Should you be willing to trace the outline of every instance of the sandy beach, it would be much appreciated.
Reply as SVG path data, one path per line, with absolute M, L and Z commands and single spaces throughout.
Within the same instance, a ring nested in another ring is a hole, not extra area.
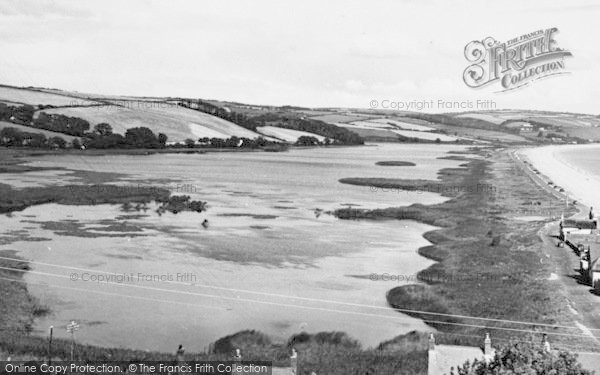
M 594 174 L 584 165 L 576 165 L 566 160 L 565 155 L 579 150 L 592 149 L 597 149 L 600 153 L 600 145 L 594 144 L 588 145 L 571 145 L 551 146 L 528 149 L 517 153 L 522 157 L 529 160 L 547 179 L 564 189 L 571 199 L 575 199 L 587 206 L 600 207 L 600 195 L 597 194 L 600 190 L 600 176 Z

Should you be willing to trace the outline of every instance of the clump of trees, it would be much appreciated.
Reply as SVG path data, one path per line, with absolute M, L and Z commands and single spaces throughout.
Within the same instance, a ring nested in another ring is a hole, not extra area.
M 37 148 L 59 148 L 63 149 L 67 147 L 67 141 L 60 137 L 56 136 L 48 138 L 43 134 L 23 131 L 13 127 L 7 127 L 0 130 L 0 145 L 10 147 L 24 147 L 22 146 Z
M 206 137 L 200 138 L 196 141 L 192 139 L 186 139 L 183 144 L 177 144 L 173 147 L 202 148 L 240 148 L 253 149 L 274 146 L 280 146 L 280 143 L 268 140 L 262 137 L 258 137 L 253 139 L 244 137 L 233 136 L 226 139 L 218 138 L 213 137 L 213 138 Z
M 159 215 L 159 216 L 167 212 L 170 212 L 174 214 L 185 211 L 188 211 L 200 213 L 206 211 L 208 202 L 191 200 L 190 196 L 184 195 L 178 196 L 157 197 L 155 201 L 160 204 L 156 211 Z M 146 202 L 138 202 L 135 206 L 130 202 L 126 202 L 120 207 L 125 211 L 138 211 L 142 210 L 145 212 L 148 208 Z
M 149 128 L 143 127 L 128 128 L 125 134 L 125 142 L 127 146 L 138 148 L 159 148 L 160 144 L 158 140 L 158 136 L 153 133 Z
M 112 128 L 109 124 L 105 123 L 100 123 L 96 125 L 95 124 L 93 132 L 87 134 L 87 137 L 84 141 L 84 145 L 86 148 L 107 149 L 116 148 L 120 148 L 124 147 L 126 143 L 125 139 L 122 135 L 118 134 L 114 134 Z
M 200 213 L 206 210 L 207 206 L 207 202 L 201 201 L 192 201 L 190 196 L 184 195 L 179 196 L 172 196 L 166 199 L 157 201 L 162 205 L 156 210 L 159 215 L 166 212 L 170 212 L 176 214 L 183 211 L 189 211 L 196 212 Z
M 86 148 L 108 149 L 117 148 L 165 148 L 168 137 L 164 134 L 160 132 L 157 136 L 151 129 L 144 127 L 139 127 L 128 129 L 125 134 L 125 136 L 113 133 L 112 127 L 106 123 L 100 123 L 95 126 L 93 132 L 87 133 L 84 142 Z
M 30 105 L 16 106 L 11 106 L 4 103 L 0 103 L 0 120 L 5 121 L 10 121 L 18 124 L 25 125 L 30 125 L 32 121 L 35 112 L 35 108 Z
M 84 136 L 86 132 L 90 129 L 90 125 L 88 121 L 77 117 L 71 117 L 59 114 L 46 114 L 45 112 L 41 112 L 31 125 L 36 128 L 62 133 L 74 136 Z
M 296 145 L 303 146 L 309 146 L 318 145 L 321 143 L 320 142 L 316 137 L 312 136 L 301 136 L 296 140 Z
M 100 135 L 94 135 L 92 134 L 83 140 L 83 146 L 86 148 L 103 149 L 124 148 L 126 143 L 125 144 L 125 139 L 122 135 L 118 134 Z
M 109 123 L 100 123 L 94 126 L 94 133 L 99 135 L 101 136 L 105 136 L 113 134 L 113 130 Z

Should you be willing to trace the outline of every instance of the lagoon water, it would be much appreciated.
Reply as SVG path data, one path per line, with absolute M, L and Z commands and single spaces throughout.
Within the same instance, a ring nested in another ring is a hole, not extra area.
M 462 150 L 460 146 L 383 144 L 349 148 L 297 149 L 282 153 L 212 153 L 197 155 L 101 156 L 90 157 L 58 156 L 31 161 L 31 165 L 61 167 L 70 170 L 108 172 L 106 182 L 132 186 L 149 184 L 172 189 L 174 194 L 186 194 L 209 203 L 207 212 L 157 215 L 152 209 L 145 212 L 126 212 L 114 205 L 81 206 L 43 205 L 0 217 L 0 235 L 7 239 L 0 244 L 0 250 L 13 249 L 33 263 L 26 279 L 33 294 L 52 309 L 52 314 L 37 321 L 36 329 L 41 335 L 52 324 L 58 337 L 68 337 L 64 328 L 71 319 L 82 323 L 76 340 L 99 345 L 173 351 L 181 343 L 190 351 L 202 350 L 219 338 L 245 329 L 256 329 L 282 341 L 297 332 L 344 331 L 368 347 L 414 329 L 431 330 L 423 322 L 387 308 L 385 293 L 394 286 L 416 282 L 415 274 L 432 263 L 415 252 L 427 243 L 421 235 L 433 227 L 409 221 L 364 221 L 340 220 L 324 212 L 349 205 L 372 208 L 444 202 L 445 198 L 433 193 L 375 191 L 367 187 L 341 184 L 337 180 L 344 177 L 370 177 L 435 179 L 438 169 L 457 166 L 462 162 L 436 159 L 451 150 Z M 4 182 L 17 186 L 83 183 L 80 175 L 63 171 L 7 175 Z M 416 162 L 416 167 L 375 166 L 375 161 L 400 160 Z M 200 224 L 207 218 L 208 229 Z

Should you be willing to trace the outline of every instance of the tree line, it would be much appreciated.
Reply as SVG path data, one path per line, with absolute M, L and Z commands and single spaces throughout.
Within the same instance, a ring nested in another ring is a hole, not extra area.
M 97 124 L 91 132 L 89 121 L 76 117 L 71 117 L 59 114 L 49 114 L 42 112 L 35 118 L 36 107 L 29 105 L 13 106 L 0 102 L 0 121 L 5 121 L 34 128 L 46 130 L 78 137 L 71 142 L 72 148 L 98 148 L 102 149 L 117 148 L 165 148 L 168 138 L 164 133 L 156 134 L 146 127 L 129 128 L 124 135 L 113 133 L 112 127 L 106 123 Z M 52 148 L 65 148 L 68 142 L 59 136 L 47 137 L 43 134 L 25 131 L 12 127 L 5 127 L 0 133 L 0 145 L 7 146 L 45 147 Z M 42 109 L 46 107 L 37 106 Z
M 82 137 L 90 128 L 90 124 L 85 120 L 80 118 L 67 116 L 59 114 L 48 114 L 44 112 L 40 113 L 37 118 L 33 118 L 37 108 L 31 105 L 15 106 L 11 106 L 0 102 L 0 120 L 5 121 L 9 121 L 18 124 L 27 126 L 61 133 L 73 136 Z
M 288 129 L 313 133 L 327 138 L 331 140 L 331 144 L 359 145 L 364 144 L 364 140 L 357 134 L 345 128 L 334 125 L 318 120 L 302 117 L 295 117 L 283 111 L 278 113 L 270 113 L 260 115 L 252 119 L 261 123 Z
M 205 137 L 199 138 L 197 141 L 189 138 L 185 140 L 183 144 L 179 143 L 172 146 L 174 147 L 201 148 L 205 147 L 216 148 L 248 148 L 252 149 L 274 147 L 281 147 L 281 143 L 268 140 L 263 137 L 251 138 L 233 136 L 226 139 L 213 137 L 214 138 Z
M 163 133 L 156 134 L 148 127 L 138 127 L 127 129 L 124 135 L 114 133 L 110 124 L 102 123 L 95 125 L 91 131 L 89 122 L 81 118 L 41 112 L 35 119 L 36 107 L 30 105 L 14 106 L 0 103 L 0 120 L 39 129 L 65 134 L 75 137 L 70 144 L 74 148 L 112 149 L 125 148 L 167 148 L 167 135 Z M 306 146 L 340 144 L 362 144 L 363 140 L 357 134 L 342 128 L 319 121 L 301 118 L 290 119 L 282 115 L 263 115 L 258 118 L 250 118 L 243 114 L 232 112 L 205 102 L 197 101 L 194 109 L 229 120 L 247 129 L 254 130 L 259 126 L 264 126 L 267 121 L 278 121 L 277 126 L 323 135 L 327 138 L 322 142 L 312 136 L 302 136 L 297 139 L 295 145 Z M 227 139 L 203 137 L 197 140 L 189 139 L 171 146 L 177 148 L 183 147 L 192 148 L 199 147 L 222 148 L 267 148 L 277 150 L 286 148 L 279 143 L 260 137 L 253 139 L 233 136 Z M 6 127 L 0 134 L 0 145 L 14 147 L 66 148 L 69 143 L 59 136 L 48 137 L 42 134 L 25 131 L 12 127 Z M 183 102 L 187 106 L 192 107 L 192 102 Z M 37 106 L 37 110 L 46 108 L 43 106 Z
M 110 130 L 104 133 L 98 133 L 98 127 L 111 129 L 109 124 L 99 124 L 95 126 L 95 131 L 90 133 L 85 133 L 81 140 L 77 138 L 73 139 L 71 143 L 71 147 L 76 149 L 87 148 L 106 149 L 117 148 L 165 148 L 168 137 L 164 133 L 154 134 L 150 129 L 143 127 L 130 128 L 126 131 L 125 136 L 119 134 L 115 134 Z M 41 133 L 30 132 L 21 130 L 14 127 L 5 127 L 0 132 L 0 146 L 13 147 L 54 148 L 67 148 L 68 142 L 60 136 L 47 137 Z
M 238 113 L 210 103 L 201 100 L 181 99 L 178 104 L 183 107 L 190 109 L 195 110 L 221 118 L 252 131 L 256 131 L 257 127 L 262 126 L 262 124 L 242 113 Z
M 357 134 L 350 130 L 310 118 L 298 117 L 294 118 L 289 112 L 283 111 L 276 113 L 270 113 L 252 117 L 200 100 L 188 100 L 181 100 L 179 104 L 184 107 L 200 111 L 224 119 L 249 130 L 256 131 L 257 127 L 264 126 L 272 122 L 274 126 L 295 130 L 310 132 L 330 139 L 331 143 L 356 145 L 364 143 L 363 139 Z M 281 107 L 282 110 L 299 108 L 301 107 Z
M 67 142 L 62 138 L 57 136 L 51 137 L 46 137 L 45 134 L 22 131 L 13 127 L 7 127 L 0 130 L 0 145 L 10 147 L 20 147 L 22 146 L 38 148 L 67 148 Z

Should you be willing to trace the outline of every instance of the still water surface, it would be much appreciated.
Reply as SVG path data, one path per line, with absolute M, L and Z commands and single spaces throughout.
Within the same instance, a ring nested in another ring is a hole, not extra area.
M 123 212 L 118 205 L 66 206 L 51 204 L 32 207 L 8 217 L 0 216 L 0 231 L 14 239 L 0 245 L 0 249 L 17 249 L 20 255 L 36 263 L 26 277 L 31 291 L 54 311 L 37 322 L 36 330 L 41 333 L 54 324 L 57 336 L 67 336 L 63 328 L 71 319 L 82 322 L 76 339 L 99 345 L 171 351 L 180 343 L 192 351 L 201 350 L 220 337 L 245 329 L 256 329 L 283 341 L 297 332 L 345 331 L 368 347 L 414 329 L 431 330 L 420 321 L 387 308 L 385 292 L 398 285 L 415 282 L 415 273 L 433 263 L 417 255 L 416 249 L 429 243 L 421 235 L 434 227 L 409 221 L 386 221 L 376 222 L 339 220 L 323 212 L 351 204 L 357 207 L 374 208 L 443 202 L 445 198 L 432 193 L 374 191 L 367 187 L 339 184 L 338 179 L 345 177 L 371 177 L 435 179 L 438 169 L 460 165 L 458 161 L 436 159 L 459 146 L 382 144 L 362 147 L 295 150 L 284 153 L 212 153 L 196 155 L 110 156 L 86 157 L 58 156 L 31 161 L 32 165 L 64 167 L 67 171 L 49 171 L 7 175 L 4 181 L 18 187 L 26 186 L 80 183 L 80 179 L 67 170 L 85 170 L 115 173 L 113 183 L 129 186 L 153 184 L 209 202 L 209 210 L 203 213 L 157 214 L 151 209 L 146 212 Z M 385 160 L 415 161 L 416 167 L 376 167 L 375 162 Z M 380 280 L 398 275 L 401 280 Z M 208 229 L 200 224 L 207 218 Z

